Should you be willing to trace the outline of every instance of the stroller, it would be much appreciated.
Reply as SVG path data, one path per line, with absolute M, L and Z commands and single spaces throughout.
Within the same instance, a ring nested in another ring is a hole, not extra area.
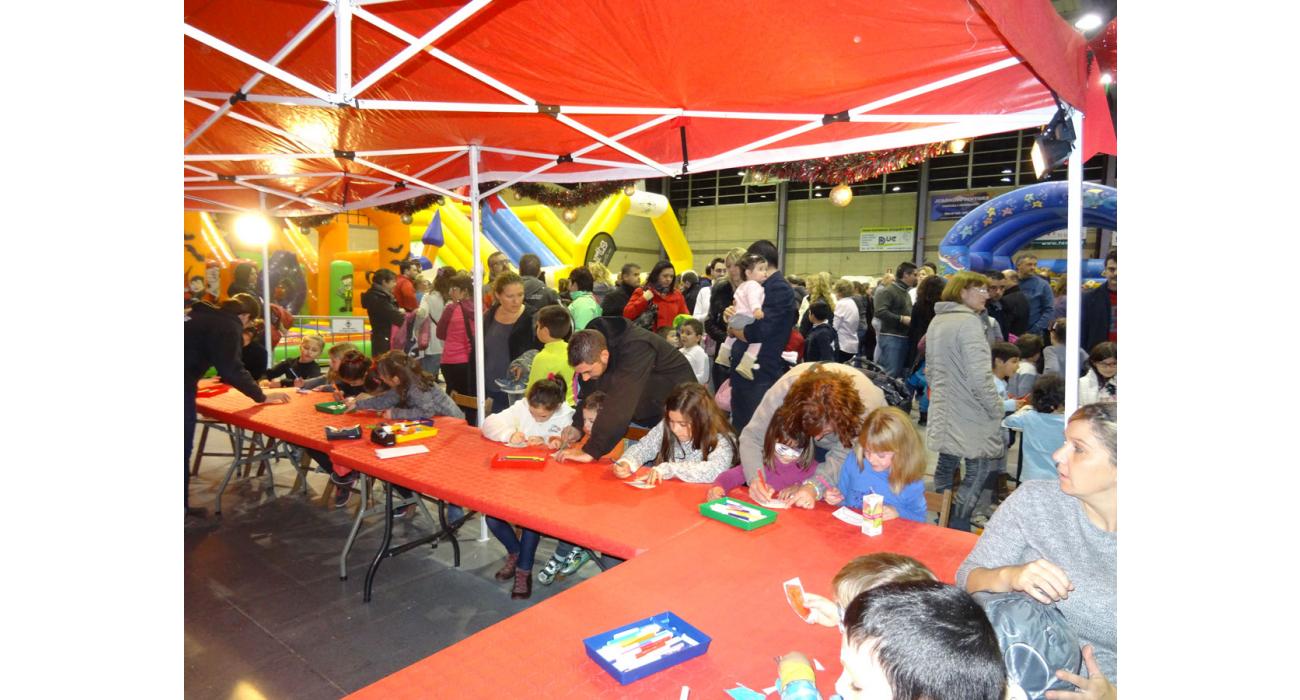
M 887 374 L 883 367 L 858 355 L 851 361 L 851 365 L 863 372 L 874 385 L 881 389 L 888 405 L 899 408 L 905 411 L 910 411 L 913 397 L 913 390 L 904 379 L 896 378 Z

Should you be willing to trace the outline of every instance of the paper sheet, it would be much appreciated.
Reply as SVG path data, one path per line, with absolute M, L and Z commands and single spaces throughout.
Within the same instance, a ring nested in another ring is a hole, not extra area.
M 751 494 L 756 504 L 771 509 L 787 509 L 791 506 L 779 498 L 767 499 L 759 497 L 755 494 Z
M 842 506 L 832 513 L 834 517 L 853 526 L 861 528 L 863 524 L 864 520 L 861 514 L 846 507 Z
M 825 667 L 822 665 L 820 661 L 815 658 L 814 657 L 813 662 L 814 668 L 818 671 L 826 671 Z
M 409 445 L 376 449 L 375 452 L 377 457 L 381 459 L 385 459 L 429 452 L 428 446 L 422 445 Z
M 651 489 L 655 488 L 655 485 L 646 483 L 641 481 L 633 480 L 623 481 L 623 483 L 634 488 L 643 489 Z

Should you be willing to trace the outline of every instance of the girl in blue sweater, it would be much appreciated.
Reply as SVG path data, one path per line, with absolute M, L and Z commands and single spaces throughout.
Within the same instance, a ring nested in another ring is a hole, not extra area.
M 919 522 L 927 522 L 927 511 L 924 494 L 925 453 L 922 442 L 909 417 L 898 408 L 884 407 L 872 411 L 866 418 L 859 436 L 857 448 L 850 454 L 841 467 L 837 488 L 843 495 L 846 506 L 861 510 L 863 495 L 874 493 L 884 496 L 884 519 L 903 518 Z

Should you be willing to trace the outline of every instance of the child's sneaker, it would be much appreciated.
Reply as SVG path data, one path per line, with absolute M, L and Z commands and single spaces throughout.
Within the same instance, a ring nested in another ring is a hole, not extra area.
M 755 366 L 755 358 L 748 354 L 744 354 L 734 370 L 743 377 L 749 380 L 753 380 L 753 369 Z
M 536 577 L 537 582 L 542 585 L 549 585 L 555 580 L 556 576 L 565 565 L 566 560 L 552 556 L 548 561 L 543 569 L 539 571 Z
M 585 564 L 591 560 L 591 552 L 585 548 L 575 547 L 570 553 L 566 559 L 563 569 L 559 572 L 560 576 L 566 577 L 572 575 L 581 569 Z
M 346 507 L 352 495 L 352 485 L 356 481 L 358 472 L 353 471 L 343 478 L 331 473 L 331 483 L 335 486 L 334 503 L 334 507 L 339 508 Z

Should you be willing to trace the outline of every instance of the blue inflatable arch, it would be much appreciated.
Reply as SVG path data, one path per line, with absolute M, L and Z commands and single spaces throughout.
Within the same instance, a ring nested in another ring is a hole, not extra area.
M 954 225 L 939 246 L 939 258 L 954 269 L 980 272 L 1013 268 L 1012 258 L 1017 251 L 1038 237 L 1067 227 L 1067 203 L 1068 183 L 1060 180 L 1031 185 L 999 195 L 969 212 Z M 1115 188 L 1084 182 L 1083 187 L 1083 226 L 1116 230 L 1117 192 Z M 1103 259 L 1084 260 L 1083 278 L 1099 278 L 1104 265 Z M 1066 260 L 1040 260 L 1040 266 L 1056 273 L 1065 273 Z

